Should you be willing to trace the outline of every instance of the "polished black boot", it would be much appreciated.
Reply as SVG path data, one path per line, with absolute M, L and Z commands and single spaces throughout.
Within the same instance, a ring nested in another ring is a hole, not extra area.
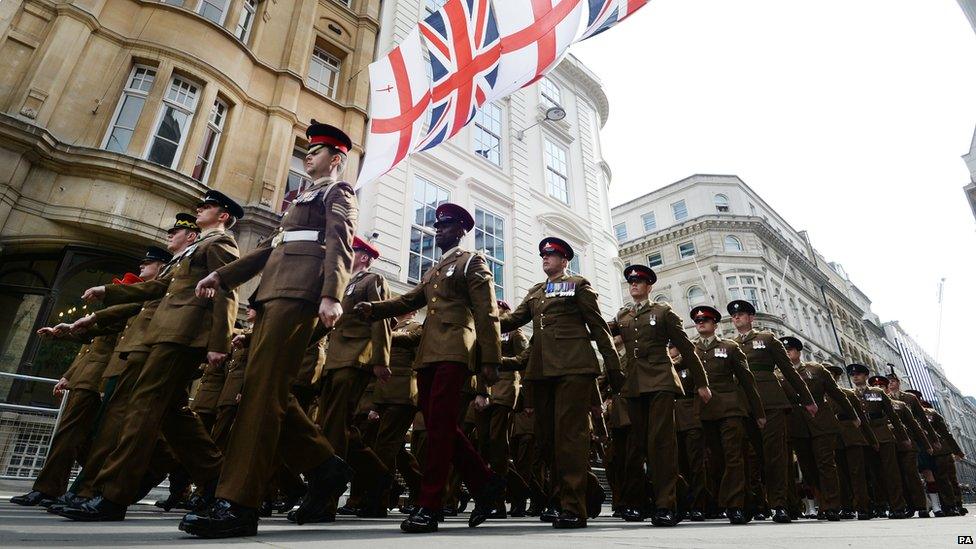
M 359 508 L 347 504 L 337 508 L 336 513 L 337 516 L 357 516 L 360 510 Z
M 620 511 L 620 515 L 622 519 L 628 522 L 641 522 L 645 519 L 644 515 L 640 509 L 634 508 L 625 508 Z
M 826 521 L 835 522 L 840 521 L 840 513 L 836 510 L 825 510 L 824 513 Z
M 552 523 L 558 518 L 559 512 L 556 508 L 552 507 L 548 507 L 539 515 L 540 521 Z
M 491 514 L 497 503 L 503 496 L 505 492 L 506 482 L 504 478 L 499 475 L 492 473 L 482 489 L 475 499 L 475 505 L 469 517 L 468 523 L 469 527 L 475 527 L 487 520 Z
M 59 514 L 64 509 L 68 507 L 79 507 L 88 501 L 88 498 L 81 497 L 71 492 L 67 492 L 61 496 L 52 504 L 47 507 L 47 512 L 54 514 Z
M 726 515 L 731 525 L 732 524 L 739 525 L 746 524 L 748 521 L 742 509 L 735 508 L 731 508 L 726 511 Z
M 652 524 L 657 527 L 669 527 L 677 525 L 679 522 L 674 511 L 667 509 L 658 509 L 651 518 Z
M 463 513 L 466 509 L 471 498 L 471 494 L 466 490 L 462 488 L 458 496 L 458 513 Z
M 696 510 L 692 510 L 688 512 L 688 520 L 692 522 L 701 522 L 705 521 L 705 515 L 700 511 Z
M 779 523 L 790 523 L 792 520 L 789 514 L 786 509 L 781 508 L 777 508 L 773 510 L 773 514 L 772 518 L 774 522 Z
M 187 505 L 186 498 L 179 494 L 170 493 L 166 499 L 156 501 L 153 505 L 167 512 L 175 508 L 178 509 L 186 509 Z
M 308 491 L 299 507 L 288 515 L 288 519 L 299 524 L 322 522 L 331 522 L 335 521 L 335 516 L 328 510 L 334 500 L 340 496 L 353 476 L 353 470 L 347 463 L 336 455 L 306 474 L 308 481 Z
M 195 512 L 188 513 L 180 523 L 179 529 L 191 535 L 208 539 L 253 536 L 257 534 L 258 513 L 256 509 L 244 507 L 223 499 L 218 499 L 204 511 L 199 513 Z
M 435 512 L 425 508 L 419 508 L 416 512 L 400 523 L 400 529 L 406 533 L 429 533 L 436 532 L 438 528 L 438 518 Z
M 512 501 L 508 515 L 509 516 L 515 518 L 520 518 L 526 516 L 526 500 L 520 500 L 518 501 Z
M 26 494 L 19 496 L 12 497 L 9 502 L 23 506 L 35 506 L 48 507 L 56 502 L 56 498 L 38 491 L 32 490 Z
M 857 514 L 857 520 L 870 520 L 874 517 L 872 513 L 863 511 L 858 511 Z
M 274 504 L 273 508 L 276 513 L 287 513 L 294 509 L 298 505 L 299 505 L 307 490 L 298 493 L 286 494 L 282 494 L 280 498 Z
M 562 511 L 553 522 L 553 527 L 557 529 L 571 529 L 586 528 L 587 524 L 585 517 L 580 517 L 568 511 Z
M 77 521 L 93 522 L 108 521 L 120 521 L 124 519 L 127 506 L 110 501 L 99 495 L 94 497 L 77 507 L 65 507 L 58 515 Z
M 272 516 L 273 512 L 273 504 L 270 500 L 266 500 L 261 503 L 258 509 L 258 514 L 259 518 L 267 518 Z

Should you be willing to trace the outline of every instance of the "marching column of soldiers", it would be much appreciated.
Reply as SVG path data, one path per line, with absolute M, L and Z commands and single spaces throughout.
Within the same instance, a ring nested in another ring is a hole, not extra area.
M 683 521 L 774 522 L 965 515 L 953 462 L 964 456 L 942 417 L 917 391 L 903 390 L 896 375 L 872 375 L 867 366 L 803 362 L 803 340 L 755 328 L 756 307 L 744 300 L 725 306 L 736 337 L 719 336 L 723 313 L 705 304 L 690 311 L 698 337 L 689 338 L 672 307 L 648 299 L 658 276 L 648 266 L 630 265 L 623 272 L 633 301 L 608 321 L 601 315 L 596 292 L 586 279 L 566 271 L 575 251 L 566 241 L 550 236 L 538 243 L 543 274 L 515 308 L 497 298 L 486 257 L 460 245 L 475 223 L 468 211 L 450 202 L 437 205 L 434 226 L 440 257 L 409 292 L 394 298 L 383 276 L 370 268 L 381 252 L 356 234 L 359 207 L 352 187 L 340 179 L 352 143 L 344 131 L 312 120 L 305 169 L 314 182 L 296 198 L 271 236 L 243 256 L 229 230 L 245 214 L 242 206 L 218 191 L 207 191 L 192 214 L 179 213 L 168 231 L 167 249 L 150 246 L 138 270 L 81 296 L 105 307 L 73 322 L 40 329 L 40 336 L 80 340 L 84 347 L 53 391 L 69 394 L 46 463 L 29 493 L 11 499 L 77 521 L 118 521 L 168 476 L 170 495 L 156 506 L 186 511 L 178 527 L 194 537 L 219 538 L 256 535 L 259 519 L 279 513 L 295 524 L 335 522 L 337 516 L 384 517 L 393 509 L 404 514 L 401 531 L 428 534 L 473 503 L 467 525 L 533 515 L 559 529 L 585 528 L 609 498 L 614 518 L 671 528 Z M 256 290 L 246 299 L 246 320 L 238 323 L 238 287 L 260 275 Z M 593 470 L 602 464 L 611 492 L 608 497 Z M 83 468 L 68 486 L 75 461 Z M 846 374 L 854 389 L 836 384 Z M 520 328 L 532 323 L 531 340 Z

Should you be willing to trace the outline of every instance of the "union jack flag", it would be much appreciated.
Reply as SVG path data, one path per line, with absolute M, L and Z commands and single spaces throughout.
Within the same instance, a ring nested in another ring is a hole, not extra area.
M 589 14 L 586 29 L 576 41 L 585 40 L 606 30 L 627 18 L 640 8 L 647 4 L 651 0 L 588 0 Z
M 475 115 L 479 107 L 486 102 L 496 82 L 501 45 L 498 27 L 491 0 L 448 0 L 443 6 L 420 23 L 420 30 L 429 52 L 432 80 L 431 93 L 432 105 L 429 131 L 415 150 L 419 151 L 429 149 L 458 133 Z

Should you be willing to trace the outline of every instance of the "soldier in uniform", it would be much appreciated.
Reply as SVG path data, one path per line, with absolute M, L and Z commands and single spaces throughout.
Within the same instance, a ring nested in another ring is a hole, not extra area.
M 831 400 L 827 401 L 840 426 L 839 441 L 835 454 L 844 510 L 841 518 L 854 518 L 854 510 L 858 520 L 871 520 L 872 516 L 865 467 L 865 453 L 869 447 L 878 450 L 877 439 L 865 413 L 860 399 L 852 389 L 840 388 L 856 414 L 851 415 Z M 845 371 L 841 366 L 830 365 L 825 368 L 833 375 L 835 383 Z
M 226 364 L 226 372 L 225 379 L 217 400 L 217 413 L 211 433 L 215 444 L 224 452 L 236 415 L 238 406 L 243 395 L 244 381 L 251 335 L 251 328 L 257 316 L 256 304 L 250 302 L 254 299 L 252 294 L 245 312 L 247 327 L 237 331 L 232 341 L 232 353 Z
M 518 307 L 502 317 L 501 332 L 510 332 L 529 322 L 533 322 L 533 343 L 530 348 L 527 368 L 523 380 L 530 386 L 535 419 L 534 432 L 542 460 L 551 467 L 553 489 L 547 496 L 552 497 L 558 494 L 560 511 L 553 521 L 554 528 L 582 528 L 586 526 L 590 438 L 589 414 L 595 379 L 601 372 L 597 357 L 589 342 L 591 338 L 595 341 L 615 391 L 619 391 L 623 379 L 619 369 L 619 361 L 608 331 L 606 321 L 601 317 L 596 293 L 585 278 L 565 274 L 569 261 L 575 256 L 572 247 L 561 239 L 547 236 L 539 244 L 539 251 L 547 280 L 532 287 Z
M 482 255 L 461 249 L 459 245 L 463 236 L 475 227 L 470 212 L 455 204 L 443 203 L 435 211 L 435 243 L 442 253 L 440 260 L 423 276 L 418 286 L 398 298 L 377 302 L 361 302 L 354 309 L 368 320 L 391 318 L 427 306 L 427 314 L 415 364 L 417 370 L 418 399 L 427 429 L 427 454 L 417 511 L 401 523 L 401 529 L 408 533 L 436 532 L 438 515 L 443 505 L 442 498 L 452 464 L 475 495 L 476 505 L 469 518 L 469 526 L 474 527 L 486 520 L 504 487 L 504 479 L 491 473 L 458 425 L 458 416 L 462 386 L 471 376 L 470 365 L 480 363 L 485 380 L 494 381 L 501 361 L 500 336 L 492 275 Z
M 627 445 L 631 424 L 628 413 L 626 395 L 614 395 L 608 381 L 603 388 L 605 403 L 605 410 L 604 415 L 610 440 L 606 454 L 606 467 L 607 479 L 611 489 L 612 508 L 614 517 L 621 517 L 624 509 L 622 498 L 625 483 L 636 480 L 625 477 L 625 472 Z M 623 341 L 620 336 L 615 336 L 614 341 L 620 359 L 621 371 L 625 377 L 628 363 Z M 636 481 L 643 482 L 643 475 Z M 676 404 L 676 419 L 679 412 Z
M 885 377 L 889 380 L 886 392 L 893 401 L 900 401 L 907 405 L 909 410 L 924 432 L 934 451 L 940 451 L 940 438 L 928 418 L 921 403 L 921 399 L 911 392 L 901 390 L 900 379 L 893 370 L 893 365 L 888 364 L 892 371 Z
M 200 366 L 202 374 L 190 408 L 201 420 L 208 432 L 212 431 L 218 410 L 218 400 L 224 384 L 226 372 L 224 363 L 213 365 L 205 363 Z
M 907 519 L 906 505 L 903 495 L 901 476 L 897 455 L 897 440 L 907 438 L 903 425 L 894 411 L 891 401 L 883 390 L 868 386 L 869 368 L 860 364 L 849 364 L 848 371 L 871 427 L 878 442 L 878 450 L 869 452 L 868 467 L 874 472 L 873 485 L 874 491 L 872 495 L 876 508 L 881 503 L 882 495 L 886 495 L 889 510 L 888 519 Z
M 696 353 L 704 367 L 711 391 L 711 399 L 700 403 L 700 417 L 711 456 L 710 467 L 712 474 L 721 478 L 717 495 L 718 505 L 726 510 L 726 516 L 731 524 L 747 524 L 752 516 L 745 512 L 746 502 L 746 465 L 744 451 L 747 441 L 744 421 L 751 413 L 762 429 L 765 424 L 765 415 L 754 377 L 749 369 L 745 354 L 735 341 L 716 336 L 716 331 L 721 318 L 720 312 L 713 307 L 701 305 L 692 309 L 691 316 L 699 335 L 694 342 Z
M 676 347 L 668 345 L 668 351 L 683 386 L 683 393 L 676 397 L 675 408 L 675 422 L 677 434 L 679 470 L 683 484 L 679 486 L 679 512 L 693 522 L 705 521 L 705 511 L 713 500 L 707 468 L 710 462 L 706 459 L 707 453 L 706 439 L 700 417 L 700 406 L 689 370 L 685 367 Z
M 856 412 L 829 372 L 819 363 L 800 361 L 803 344 L 797 337 L 788 336 L 781 339 L 792 365 L 806 384 L 819 412 L 814 416 L 810 416 L 803 407 L 798 406 L 790 413 L 800 416 L 805 423 L 808 436 L 794 440 L 794 449 L 805 480 L 817 489 L 819 508 L 828 521 L 839 521 L 842 503 L 835 457 L 835 444 L 840 431 L 840 424 L 826 401 L 827 396 L 846 416 L 854 417 Z
M 544 496 L 542 464 L 539 458 L 534 432 L 534 410 L 532 406 L 530 395 L 530 388 L 524 383 L 518 393 L 512 421 L 511 451 L 515 468 L 521 478 L 526 482 L 528 494 L 531 498 L 531 503 L 526 510 L 526 500 L 516 500 L 512 502 L 511 516 L 539 516 L 545 507 Z M 503 358 L 503 362 L 517 361 L 517 358 Z M 528 353 L 523 351 L 522 355 L 523 359 L 527 359 Z
M 217 500 L 207 511 L 185 515 L 180 527 L 188 533 L 202 537 L 233 537 L 257 533 L 257 508 L 263 500 L 264 490 L 275 469 L 275 455 L 280 455 L 289 470 L 305 474 L 310 488 L 293 518 L 300 524 L 324 515 L 334 499 L 345 488 L 352 470 L 334 451 L 329 442 L 306 415 L 290 391 L 304 355 L 318 316 L 325 328 L 332 328 L 342 314 L 341 300 L 349 281 L 353 255 L 352 248 L 359 208 L 351 185 L 338 180 L 353 142 L 339 129 L 313 120 L 306 133 L 310 144 L 304 167 L 314 183 L 291 204 L 274 235 L 239 260 L 211 273 L 197 285 L 197 295 L 204 297 L 238 286 L 261 273 L 255 300 L 261 306 L 252 332 L 244 393 L 227 446 L 226 456 L 216 493 Z
M 82 347 L 71 365 L 55 386 L 53 392 L 55 396 L 63 396 L 65 389 L 69 392 L 48 452 L 46 461 L 29 493 L 11 498 L 12 503 L 25 506 L 39 505 L 47 507 L 63 494 L 62 503 L 74 503 L 74 494 L 67 494 L 68 481 L 72 467 L 76 461 L 84 466 L 90 450 L 94 425 L 102 405 L 101 389 L 103 373 L 111 357 L 120 333 L 126 325 L 121 320 L 106 328 L 85 330 L 84 339 L 90 341 Z M 150 246 L 140 265 L 139 276 L 128 273 L 121 279 L 114 279 L 116 284 L 127 284 L 155 278 L 162 266 L 172 258 L 172 254 L 157 246 Z M 37 333 L 43 337 L 68 337 L 71 331 L 71 325 L 63 324 L 53 327 L 40 328 Z
M 339 319 L 329 336 L 328 350 L 321 381 L 317 423 L 339 457 L 347 460 L 347 454 L 353 457 L 349 461 L 355 470 L 357 478 L 370 481 L 367 499 L 379 504 L 379 493 L 387 491 L 392 480 L 390 473 L 376 455 L 364 446 L 361 433 L 353 424 L 355 413 L 369 383 L 375 378 L 385 383 L 390 377 L 390 322 L 385 320 L 370 322 L 357 315 L 348 314 Z M 354 253 L 352 274 L 341 301 L 343 311 L 351 311 L 357 303 L 386 300 L 389 294 L 387 283 L 383 275 L 370 271 L 371 263 L 381 255 L 376 247 L 357 236 L 352 244 Z M 334 520 L 338 495 L 321 516 L 304 522 L 330 522 Z M 373 514 L 381 512 L 377 507 Z M 385 516 L 385 504 L 382 509 Z
M 937 412 L 931 404 L 923 400 L 921 403 L 929 420 L 940 439 L 940 450 L 933 450 L 932 455 L 935 462 L 935 477 L 941 505 L 941 515 L 937 512 L 935 516 L 959 516 L 967 513 L 962 503 L 961 494 L 954 461 L 963 459 L 965 455 L 952 434 L 943 416 Z
M 791 364 L 782 344 L 772 332 L 753 328 L 756 310 L 750 302 L 736 299 L 728 304 L 727 310 L 738 333 L 735 339 L 747 357 L 749 367 L 755 377 L 760 397 L 764 406 L 766 425 L 761 429 L 753 422 L 747 422 L 751 442 L 762 459 L 767 502 L 773 513 L 773 521 L 786 524 L 792 520 L 786 508 L 790 460 L 788 446 L 787 413 L 793 408 L 776 375 L 777 370 L 799 396 L 799 400 L 811 416 L 815 416 L 818 410 L 807 387 Z
M 633 304 L 622 308 L 610 325 L 611 332 L 623 338 L 628 358 L 628 373 L 626 380 L 630 419 L 632 423 L 626 469 L 628 477 L 639 477 L 646 460 L 655 492 L 655 512 L 651 518 L 654 526 L 673 526 L 678 523 L 676 493 L 678 473 L 677 442 L 674 414 L 675 396 L 684 392 L 667 350 L 668 341 L 680 351 L 683 365 L 690 371 L 697 393 L 706 404 L 711 397 L 707 377 L 693 345 L 683 329 L 681 320 L 667 304 L 650 302 L 648 295 L 657 278 L 653 270 L 643 265 L 631 265 L 624 269 L 624 277 L 628 282 Z M 632 488 L 625 497 L 626 510 L 622 514 L 625 520 L 640 520 L 643 504 L 640 491 Z
M 897 452 L 905 498 L 908 506 L 909 518 L 917 512 L 920 518 L 929 518 L 924 487 L 919 472 L 918 454 L 922 452 L 930 454 L 933 450 L 927 437 L 906 403 L 892 398 L 892 405 L 904 427 L 908 437 L 899 440 Z M 890 387 L 890 379 L 886 376 L 875 376 L 871 385 L 882 388 L 891 398 Z

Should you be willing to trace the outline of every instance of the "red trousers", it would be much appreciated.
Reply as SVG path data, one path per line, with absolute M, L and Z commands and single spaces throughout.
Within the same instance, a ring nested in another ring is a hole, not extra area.
M 428 364 L 417 372 L 418 404 L 423 415 L 427 431 L 426 457 L 417 505 L 430 510 L 440 510 L 451 464 L 473 494 L 480 494 L 490 474 L 487 466 L 458 425 L 457 415 L 461 397 L 461 386 L 470 379 L 470 372 L 465 364 L 454 362 L 439 362 Z

